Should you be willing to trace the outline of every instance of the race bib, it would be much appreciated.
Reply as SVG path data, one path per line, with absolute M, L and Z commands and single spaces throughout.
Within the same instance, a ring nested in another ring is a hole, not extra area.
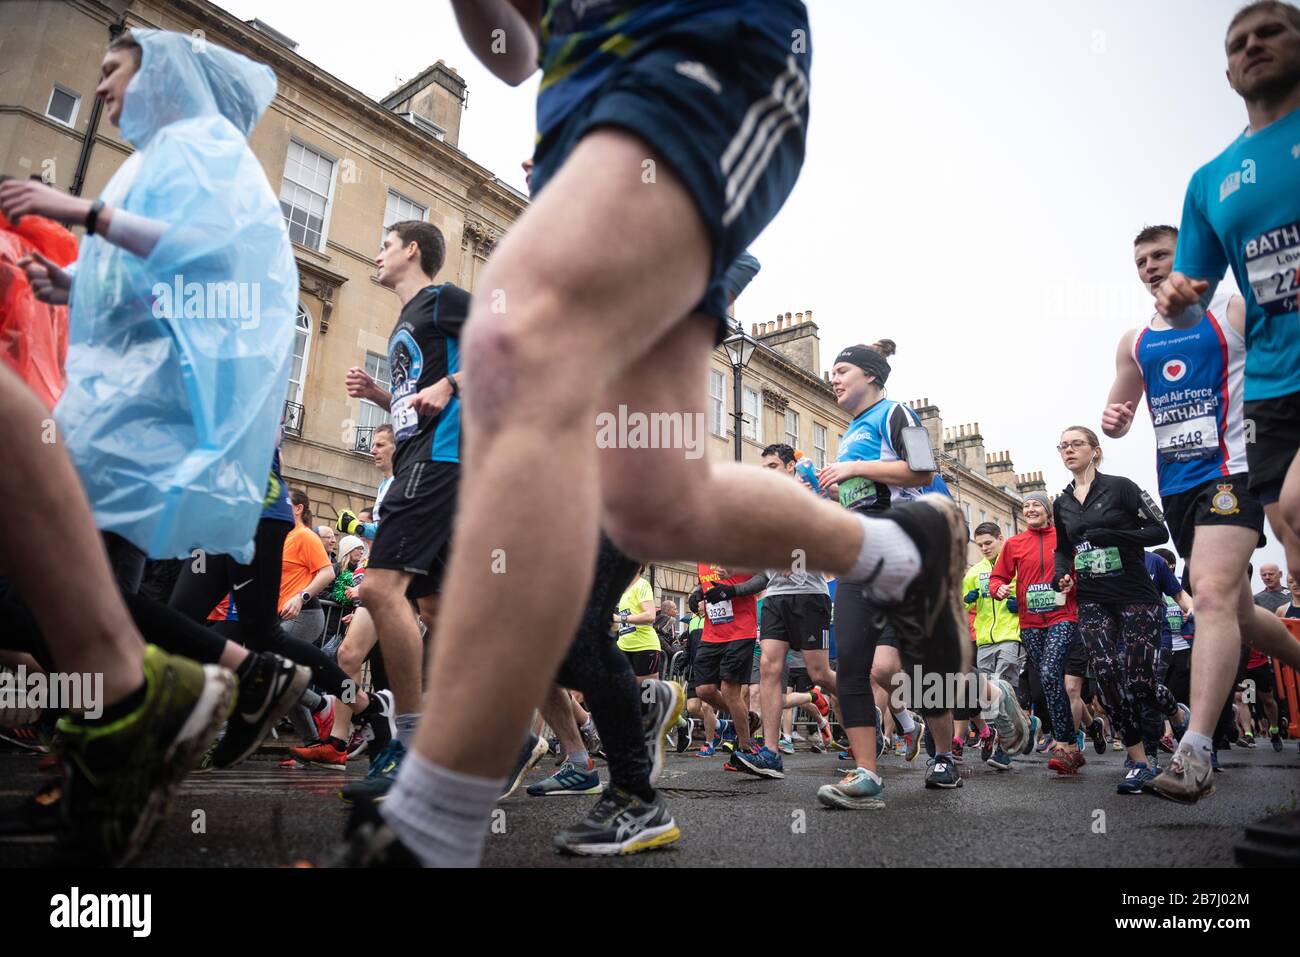
M 706 611 L 709 622 L 716 626 L 732 622 L 734 618 L 733 606 L 731 599 L 716 603 L 706 603 Z
M 415 383 L 409 381 L 402 386 L 400 391 L 393 394 L 391 404 L 391 415 L 395 441 L 400 443 L 415 434 L 418 428 L 418 414 L 411 404 L 415 391 Z
M 1270 230 L 1245 243 L 1244 254 L 1247 277 L 1256 301 L 1269 316 L 1276 316 L 1295 312 L 1297 308 L 1297 296 L 1300 292 L 1300 222 Z
M 1076 546 L 1075 569 L 1081 575 L 1092 577 L 1108 576 L 1117 574 L 1123 569 L 1118 547 L 1093 548 L 1089 542 L 1083 542 Z
M 990 597 L 989 581 L 991 576 L 991 572 L 982 572 L 979 576 L 979 591 L 982 597 L 986 598 Z
M 1185 462 L 1219 455 L 1219 436 L 1216 416 L 1211 414 L 1155 427 L 1158 453 L 1163 462 Z
M 875 504 L 877 497 L 877 488 L 874 481 L 858 477 L 853 477 L 838 484 L 839 500 L 841 505 L 846 508 L 865 507 Z
M 1024 598 L 1027 611 L 1034 613 L 1045 613 L 1051 611 L 1060 606 L 1064 602 L 1057 599 L 1064 598 L 1057 593 L 1049 583 L 1041 583 L 1028 586 Z
M 1181 608 L 1176 602 L 1166 597 L 1166 617 L 1168 626 L 1171 633 L 1175 636 L 1180 636 L 1183 624 L 1183 616 Z
M 637 631 L 637 626 L 622 622 L 616 631 L 619 638 Z

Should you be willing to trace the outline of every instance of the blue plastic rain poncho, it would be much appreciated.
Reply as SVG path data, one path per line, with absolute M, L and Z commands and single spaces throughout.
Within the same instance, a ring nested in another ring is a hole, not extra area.
M 136 149 L 101 193 L 106 205 L 166 223 L 166 231 L 144 260 L 93 235 L 82 242 L 71 290 L 66 390 L 55 412 L 101 530 L 118 533 L 154 558 L 186 557 L 196 548 L 250 561 L 288 381 L 298 285 L 297 270 L 278 202 L 246 138 L 275 95 L 276 79 L 270 68 L 191 36 L 143 29 L 132 31 L 143 50 L 142 65 L 125 90 L 120 132 Z

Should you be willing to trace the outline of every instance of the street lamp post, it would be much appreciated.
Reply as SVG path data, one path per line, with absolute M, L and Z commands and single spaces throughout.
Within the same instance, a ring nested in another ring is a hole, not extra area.
M 742 404 L 742 378 L 743 370 L 748 364 L 757 345 L 757 341 L 745 333 L 742 327 L 737 333 L 722 342 L 732 364 L 733 374 L 733 415 L 735 422 L 734 458 L 737 463 L 742 460 L 743 413 Z

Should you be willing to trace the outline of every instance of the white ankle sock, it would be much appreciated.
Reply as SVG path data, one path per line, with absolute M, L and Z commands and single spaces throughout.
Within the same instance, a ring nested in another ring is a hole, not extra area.
M 921 571 L 921 557 L 915 544 L 899 525 L 891 520 L 858 514 L 857 518 L 862 522 L 864 535 L 859 554 L 852 568 L 842 577 L 848 582 L 870 582 L 868 586 L 873 598 L 887 603 L 901 600 L 907 588 Z
M 911 714 L 908 710 L 903 710 L 896 718 L 899 727 L 904 734 L 909 734 L 913 732 L 916 726 Z
M 476 867 L 479 863 L 493 808 L 504 789 L 505 780 L 484 778 L 444 769 L 412 751 L 405 757 L 396 783 L 381 809 L 382 816 L 410 851 L 427 867 Z

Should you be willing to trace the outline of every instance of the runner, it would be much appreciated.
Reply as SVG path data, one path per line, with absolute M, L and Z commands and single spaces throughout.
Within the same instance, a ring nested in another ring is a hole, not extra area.
M 634 579 L 624 592 L 620 599 L 617 611 L 612 617 L 612 624 L 616 629 L 618 647 L 628 658 L 638 682 L 642 682 L 659 677 L 662 653 L 659 636 L 652 627 L 656 617 L 652 587 L 644 577 L 645 565 L 637 569 Z
M 738 770 L 746 766 L 736 757 L 736 753 L 758 751 L 752 738 L 743 688 L 749 683 L 753 667 L 753 653 L 757 645 L 757 602 L 755 595 L 762 590 L 767 578 L 763 575 L 733 574 L 718 565 L 700 562 L 697 566 L 699 585 L 705 608 L 705 623 L 700 646 L 693 662 L 693 678 L 698 696 L 720 713 L 725 711 L 730 719 L 729 729 L 722 732 L 720 746 L 732 754 L 727 764 Z
M 1147 553 L 1144 560 L 1149 574 L 1161 595 L 1164 606 L 1164 615 L 1161 620 L 1161 636 L 1156 665 L 1156 679 L 1158 684 L 1169 687 L 1167 680 L 1174 634 L 1181 634 L 1184 617 L 1193 611 L 1191 599 L 1176 576 L 1176 559 L 1173 552 L 1165 548 L 1158 548 Z M 1169 721 L 1148 705 L 1143 708 L 1144 747 L 1149 756 L 1159 751 L 1174 753 L 1176 746 Z
M 1155 683 L 1155 666 L 1164 607 L 1145 567 L 1143 547 L 1163 544 L 1169 537 L 1154 502 L 1131 480 L 1098 472 L 1102 454 L 1096 435 L 1089 429 L 1074 425 L 1063 432 L 1059 448 L 1063 463 L 1075 478 L 1053 502 L 1057 541 L 1054 559 L 1055 589 L 1066 593 L 1077 585 L 1079 631 L 1086 645 L 1102 699 L 1118 737 L 1122 739 L 1133 765 L 1117 789 L 1120 794 L 1137 794 L 1157 773 L 1147 762 L 1142 740 L 1142 705 L 1151 701 L 1165 716 L 1179 715 L 1179 707 L 1166 688 Z
M 344 787 L 345 800 L 384 797 L 407 751 L 421 708 L 423 657 L 419 630 L 408 599 L 414 599 L 426 623 L 434 622 L 444 566 L 448 555 L 460 478 L 461 415 L 459 395 L 460 337 L 468 315 L 469 294 L 450 283 L 432 283 L 443 264 L 445 249 L 441 231 L 423 221 L 402 221 L 390 225 L 376 260 L 378 283 L 396 293 L 402 308 L 388 343 L 392 392 L 384 390 L 362 369 L 354 366 L 347 374 L 348 396 L 366 399 L 391 412 L 395 438 L 394 477 L 383 498 L 383 521 L 377 525 L 361 592 L 362 601 L 374 624 L 394 698 L 396 737 L 375 760 L 366 781 Z M 355 534 L 358 524 L 345 521 L 344 533 Z
M 975 609 L 976 657 L 978 671 L 992 680 L 1002 681 L 1014 689 L 1020 681 L 1022 651 L 1015 576 L 1010 584 L 1001 585 L 996 593 L 992 592 L 992 573 L 1003 547 L 1003 536 L 997 522 L 986 522 L 975 527 L 974 540 L 984 559 L 969 569 L 962 585 L 967 609 Z M 999 741 L 989 756 L 985 757 L 986 763 L 999 770 L 1009 770 L 1012 760 Z
M 1194 328 L 1181 330 L 1161 316 L 1160 305 L 1183 241 L 1173 226 L 1153 226 L 1137 234 L 1133 253 L 1140 278 L 1157 300 L 1157 312 L 1143 329 L 1124 334 L 1117 349 L 1116 376 L 1102 420 L 1103 431 L 1115 438 L 1128 434 L 1138 402 L 1145 393 L 1157 434 L 1157 471 L 1166 520 L 1177 551 L 1188 559 L 1185 576 L 1196 605 L 1199 638 L 1192 649 L 1190 737 L 1152 786 L 1154 793 L 1190 804 L 1211 791 L 1213 732 L 1235 679 L 1242 640 L 1268 653 L 1297 653 L 1296 644 L 1266 613 L 1251 604 L 1247 569 L 1252 551 L 1263 544 L 1264 508 L 1246 473 L 1252 446 L 1246 442 L 1242 384 L 1246 362 L 1246 303 L 1239 296 L 1216 295 Z
M 704 413 L 711 348 L 725 330 L 726 291 L 719 279 L 785 200 L 800 169 L 807 118 L 808 25 L 802 2 L 711 0 L 703 11 L 677 0 L 657 0 L 621 10 L 550 0 L 540 42 L 541 4 L 454 0 L 464 38 L 486 67 L 511 83 L 523 82 L 543 61 L 532 203 L 495 252 L 480 283 L 501 294 L 476 301 L 464 350 L 470 393 L 466 429 L 475 471 L 458 525 L 474 550 L 454 557 L 430 675 L 429 716 L 417 736 L 418 762 L 404 771 L 384 816 L 421 861 L 431 865 L 476 863 L 514 742 L 570 639 L 591 578 L 599 523 L 622 549 L 646 561 L 688 553 L 728 566 L 776 566 L 806 543 L 808 565 L 868 583 L 913 655 L 938 672 L 961 669 L 953 564 L 959 563 L 961 522 L 949 503 L 927 502 L 875 522 L 836 510 L 762 470 L 714 463 L 671 442 L 669 448 L 597 447 L 592 434 L 600 410 L 681 415 L 691 423 Z M 482 574 L 483 549 L 503 549 L 515 574 Z M 437 730 L 469 715 L 470 735 L 447 736 Z M 922 552 L 935 562 L 935 573 L 918 579 Z M 527 495 L 500 494 L 527 474 Z M 511 585 L 516 573 L 527 575 L 527 590 Z M 645 513 L 672 517 L 644 523 Z M 494 610 L 485 629 L 482 609 Z
M 784 777 L 780 748 L 782 718 L 787 705 L 785 674 L 787 654 L 792 650 L 800 653 L 809 677 L 814 683 L 835 693 L 835 674 L 830 670 L 828 649 L 831 603 L 824 575 L 804 568 L 801 556 L 795 556 L 793 567 L 768 571 L 763 574 L 764 597 L 762 611 L 759 704 L 765 745 L 752 755 L 737 751 L 736 760 L 754 775 L 777 778 Z M 775 444 L 766 447 L 761 455 L 762 467 L 795 478 L 796 451 L 789 445 Z M 823 720 L 830 709 L 823 699 L 818 709 Z M 812 701 L 822 698 L 818 687 Z
M 1300 468 L 1295 461 L 1300 442 L 1300 336 L 1295 335 L 1298 281 L 1294 261 L 1300 246 L 1300 168 L 1293 151 L 1300 138 L 1300 9 L 1289 3 L 1266 0 L 1244 6 L 1230 21 L 1225 42 L 1228 82 L 1245 103 L 1249 126 L 1229 147 L 1193 175 L 1187 190 L 1173 271 L 1157 290 L 1157 310 L 1175 330 L 1199 329 L 1207 310 L 1223 320 L 1213 309 L 1217 286 L 1229 266 L 1244 297 L 1244 321 L 1228 316 L 1228 324 L 1243 332 L 1246 350 L 1242 414 L 1252 425 L 1252 441 L 1245 444 L 1250 492 L 1263 506 L 1275 535 L 1283 542 L 1289 568 L 1300 569 Z M 1202 674 L 1217 688 L 1227 679 L 1231 609 L 1207 617 L 1199 592 L 1193 588 L 1200 615 L 1200 635 L 1192 675 Z M 1198 733 L 1194 748 L 1204 755 L 1204 733 Z M 1174 795 L 1172 778 L 1161 792 Z M 1240 498 L 1240 490 L 1234 482 L 1230 493 Z M 1239 565 L 1233 553 L 1232 571 Z M 1192 775 L 1201 782 L 1200 768 Z

